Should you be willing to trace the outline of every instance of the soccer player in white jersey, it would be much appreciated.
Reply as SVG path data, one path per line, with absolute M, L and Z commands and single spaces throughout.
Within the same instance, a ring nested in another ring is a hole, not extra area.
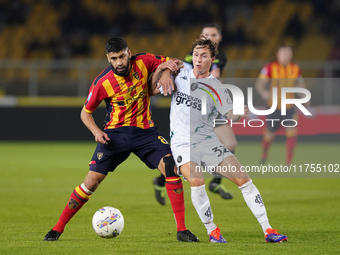
M 153 94 L 163 93 L 165 96 L 173 92 L 171 104 L 170 122 L 171 138 L 171 148 L 179 173 L 191 184 L 191 196 L 192 202 L 201 220 L 206 227 L 210 242 L 219 243 L 227 243 L 220 233 L 220 229 L 215 225 L 209 199 L 206 192 L 204 177 L 200 167 L 204 161 L 205 166 L 215 167 L 216 173 L 228 178 L 240 188 L 246 203 L 262 227 L 266 242 L 280 242 L 287 241 L 287 236 L 280 234 L 270 226 L 265 207 L 260 194 L 258 190 L 233 154 L 224 147 L 214 133 L 214 120 L 219 113 L 234 122 L 249 114 L 248 106 L 245 106 L 245 115 L 233 115 L 232 102 L 226 89 L 220 89 L 214 90 L 213 84 L 222 84 L 208 72 L 216 56 L 216 44 L 206 37 L 202 36 L 192 44 L 193 58 L 193 70 L 183 69 L 174 77 L 175 87 L 171 82 L 161 84 L 165 76 L 170 75 L 170 71 L 161 72 L 157 69 L 152 80 Z M 203 93 L 206 93 L 206 105 L 201 101 Z M 227 169 L 236 169 L 236 172 L 220 170 Z M 202 107 L 205 107 L 206 114 L 201 113 Z M 196 79 L 192 85 L 190 79 Z M 161 79 L 157 87 L 159 76 Z
M 222 32 L 221 28 L 218 24 L 214 23 L 206 23 L 202 28 L 201 34 L 208 38 L 217 44 L 216 51 L 216 56 L 214 61 L 210 68 L 210 73 L 215 77 L 219 79 L 222 75 L 223 70 L 227 63 L 227 58 L 226 54 L 222 50 L 218 50 L 218 46 L 222 39 Z M 216 124 L 214 131 L 223 145 L 231 152 L 235 154 L 237 143 L 235 135 L 228 122 L 224 124 Z M 232 199 L 233 197 L 222 182 L 221 176 L 215 175 L 213 179 L 209 183 L 208 187 L 211 192 L 218 194 L 224 199 Z M 165 205 L 165 178 L 161 173 L 159 176 L 153 179 L 156 200 L 162 205 Z M 185 68 L 191 69 L 193 68 L 192 57 L 192 52 L 191 52 L 185 56 L 183 63 Z M 220 114 L 217 118 L 226 121 Z

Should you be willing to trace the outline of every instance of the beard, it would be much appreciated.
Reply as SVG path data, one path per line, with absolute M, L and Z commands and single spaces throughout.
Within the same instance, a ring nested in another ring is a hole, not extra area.
M 120 76 L 125 76 L 127 75 L 129 71 L 130 64 L 129 62 L 128 66 L 121 66 L 117 67 L 117 69 L 112 66 L 112 68 L 115 74 L 119 75 Z M 120 70 L 118 72 L 118 69 L 122 69 Z

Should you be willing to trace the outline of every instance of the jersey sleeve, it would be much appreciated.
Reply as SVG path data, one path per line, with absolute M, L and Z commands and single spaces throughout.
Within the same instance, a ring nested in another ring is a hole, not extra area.
M 217 102 L 216 107 L 219 113 L 223 116 L 233 109 L 233 104 L 228 91 L 226 88 L 222 88 L 218 90 L 218 95 L 219 93 L 222 104 L 221 103 L 216 101 Z
M 223 87 L 221 87 L 221 83 L 218 79 L 214 79 L 214 81 L 212 84 L 216 91 L 213 91 L 212 95 L 214 95 L 215 103 L 216 101 L 215 105 L 218 112 L 223 116 L 227 113 L 233 109 L 233 104 L 228 91 L 227 88 Z M 219 86 L 214 86 L 214 84 L 218 85 Z
M 271 71 L 270 64 L 268 64 L 264 66 L 261 70 L 260 75 L 259 73 L 259 78 L 271 78 Z
M 160 55 L 156 55 L 149 53 L 145 53 L 145 55 L 141 55 L 141 56 L 146 67 L 149 72 L 153 72 L 160 64 L 169 60 L 169 57 L 164 56 Z
M 92 84 L 89 90 L 89 93 L 86 101 L 84 105 L 84 108 L 86 112 L 91 113 L 96 109 L 103 99 L 107 98 L 108 96 L 108 95 L 102 84 L 98 84 L 96 85 Z

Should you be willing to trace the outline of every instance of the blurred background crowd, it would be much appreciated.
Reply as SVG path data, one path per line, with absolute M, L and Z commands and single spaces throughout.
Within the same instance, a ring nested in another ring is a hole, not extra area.
M 339 57 L 340 33 L 340 2 L 335 0 L 233 0 L 229 1 L 217 0 L 213 1 L 199 0 L 105 0 L 99 1 L 93 0 L 0 0 L 0 58 L 30 59 L 35 58 L 72 58 L 76 57 L 89 58 L 103 58 L 103 44 L 110 36 L 119 35 L 126 37 L 132 49 L 167 54 L 181 59 L 187 52 L 188 46 L 198 35 L 203 24 L 210 22 L 215 22 L 221 25 L 223 37 L 221 47 L 226 48 L 230 59 L 266 59 L 271 58 L 277 47 L 283 41 L 292 44 L 296 51 L 296 58 L 306 59 L 310 58 L 319 59 Z
M 68 95 L 85 96 L 90 82 L 105 65 L 101 61 L 105 61 L 104 43 L 111 37 L 119 35 L 125 37 L 133 53 L 146 52 L 165 55 L 182 59 L 188 53 L 191 44 L 199 35 L 203 24 L 216 21 L 222 28 L 223 38 L 219 48 L 228 55 L 228 63 L 224 77 L 257 77 L 262 64 L 275 59 L 275 52 L 280 44 L 287 43 L 293 47 L 295 61 L 300 62 L 304 77 L 338 77 L 340 66 L 335 60 L 340 59 L 340 1 L 333 0 L 215 0 L 83 0 L 0 0 L 0 95 L 60 95 L 62 90 Z M 64 84 L 64 89 L 57 88 L 60 84 Z M 59 81 L 58 85 L 52 84 Z

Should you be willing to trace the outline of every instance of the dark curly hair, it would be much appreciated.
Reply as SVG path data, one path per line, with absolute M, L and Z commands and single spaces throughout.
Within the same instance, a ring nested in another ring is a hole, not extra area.
M 110 39 L 106 42 L 105 49 L 107 54 L 111 52 L 116 53 L 124 50 L 129 47 L 128 46 L 127 43 L 124 38 L 120 37 L 114 37 Z
M 196 41 L 192 44 L 191 49 L 191 51 L 192 53 L 196 46 L 201 46 L 203 48 L 208 48 L 210 50 L 211 56 L 212 58 L 216 57 L 217 53 L 217 44 L 206 37 L 202 35 L 201 34 L 200 38 L 196 39 Z

